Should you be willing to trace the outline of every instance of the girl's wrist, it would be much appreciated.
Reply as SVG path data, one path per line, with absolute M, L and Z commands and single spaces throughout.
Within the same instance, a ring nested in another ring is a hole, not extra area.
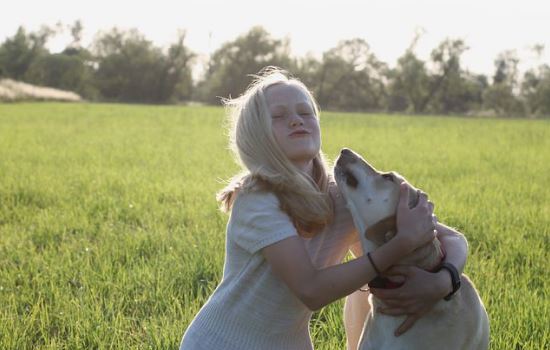
M 441 291 L 440 295 L 442 295 L 441 298 L 445 297 L 446 296 L 450 293 L 451 293 L 453 289 L 452 284 L 452 279 L 449 272 L 447 270 L 443 269 L 438 272 L 435 273 L 437 280 L 437 285 L 440 287 L 437 289 Z
M 392 247 L 392 255 L 396 256 L 396 261 L 400 259 L 408 254 L 412 251 L 411 247 L 412 243 L 403 235 L 396 234 L 393 239 L 391 239 L 388 243 L 388 244 L 392 244 L 391 249 Z
M 373 260 L 379 270 L 382 272 L 384 271 L 399 261 L 403 257 L 408 254 L 407 247 L 407 242 L 402 239 L 398 239 L 396 237 L 385 244 L 379 247 L 370 254 L 371 259 Z

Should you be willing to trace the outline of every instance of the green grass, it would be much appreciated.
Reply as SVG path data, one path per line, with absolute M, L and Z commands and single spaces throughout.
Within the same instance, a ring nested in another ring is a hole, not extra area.
M 226 216 L 217 210 L 214 194 L 237 169 L 230 155 L 222 126 L 223 112 L 221 108 L 42 103 L 38 104 L 0 104 L 0 349 L 154 348 L 161 349 L 176 348 L 186 327 L 220 280 L 223 265 Z M 490 316 L 492 349 L 547 349 L 550 342 L 549 272 L 550 184 L 550 126 L 548 121 L 415 117 L 327 113 L 322 116 L 323 150 L 333 160 L 343 146 L 359 151 L 380 169 L 395 169 L 430 194 L 440 220 L 459 229 L 469 239 L 470 251 L 466 271 L 478 288 Z M 310 327 L 316 349 L 344 349 L 341 300 L 316 313 Z

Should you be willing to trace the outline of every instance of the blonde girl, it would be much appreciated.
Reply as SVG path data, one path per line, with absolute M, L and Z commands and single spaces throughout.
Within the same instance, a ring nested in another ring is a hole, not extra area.
M 365 302 L 367 293 L 355 292 L 377 276 L 374 267 L 361 250 L 357 233 L 337 187 L 330 174 L 321 147 L 318 107 L 312 95 L 302 83 L 276 68 L 268 68 L 261 72 L 242 96 L 226 101 L 231 122 L 230 143 L 236 158 L 243 170 L 218 196 L 221 206 L 230 213 L 226 234 L 225 263 L 221 282 L 185 331 L 180 347 L 184 350 L 214 349 L 237 350 L 277 349 L 302 350 L 313 348 L 308 327 L 312 312 L 348 295 L 353 295 L 347 304 L 345 317 L 349 348 L 355 349 L 368 307 Z M 397 216 L 397 236 L 370 254 L 380 271 L 385 271 L 409 252 L 431 240 L 438 234 L 447 252 L 447 260 L 462 270 L 466 257 L 466 242 L 460 234 L 436 223 L 432 214 L 433 206 L 423 194 L 418 205 L 412 209 L 400 204 Z M 396 292 L 379 291 L 389 306 L 385 313 L 410 315 L 397 333 L 405 331 L 431 306 L 450 292 L 452 286 L 448 272 L 430 273 L 412 269 L 398 271 L 406 281 Z M 407 184 L 402 184 L 401 203 L 407 203 Z M 341 263 L 350 248 L 356 259 Z

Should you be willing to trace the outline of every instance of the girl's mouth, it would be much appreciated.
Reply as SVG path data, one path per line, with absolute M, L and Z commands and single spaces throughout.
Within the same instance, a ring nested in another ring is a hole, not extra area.
M 292 132 L 289 136 L 299 136 L 307 135 L 311 134 L 307 131 L 303 130 L 299 130 L 299 131 Z

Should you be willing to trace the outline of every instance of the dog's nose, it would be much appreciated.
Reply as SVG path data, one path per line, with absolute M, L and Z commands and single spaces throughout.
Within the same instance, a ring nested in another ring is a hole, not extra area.
M 347 148 L 343 148 L 341 151 L 341 155 L 344 156 L 350 156 L 354 153 L 349 149 Z
M 354 153 L 354 152 L 349 149 L 345 148 L 343 148 L 337 161 L 337 165 L 343 166 L 347 164 L 354 163 L 357 159 Z
M 346 159 L 346 161 L 350 162 L 354 162 L 356 159 L 357 158 L 354 152 L 347 148 L 343 148 L 341 151 L 340 158 Z

